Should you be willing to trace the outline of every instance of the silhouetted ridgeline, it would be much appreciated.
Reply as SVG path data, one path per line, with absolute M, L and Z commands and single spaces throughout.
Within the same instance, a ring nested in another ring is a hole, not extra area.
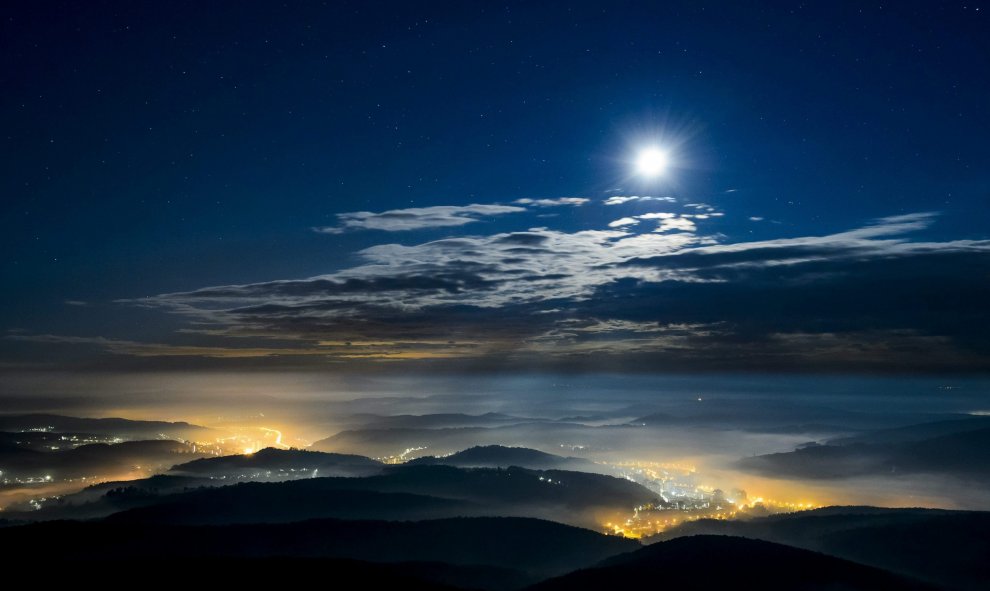
M 466 518 L 416 522 L 391 522 L 318 520 L 278 525 L 187 526 L 132 524 L 108 522 L 53 522 L 0 529 L 0 546 L 12 564 L 35 557 L 39 548 L 45 548 L 46 559 L 61 564 L 74 561 L 89 565 L 108 562 L 114 565 L 137 560 L 175 561 L 193 558 L 252 558 L 256 557 L 341 558 L 382 562 L 434 562 L 463 566 L 480 566 L 513 571 L 519 580 L 532 580 L 564 573 L 640 547 L 637 542 L 542 520 L 506 518 Z
M 383 427 L 375 424 L 365 427 L 345 430 L 313 443 L 309 450 L 343 453 L 354 453 L 380 457 L 388 456 L 399 450 L 419 447 L 429 443 L 429 453 L 436 454 L 454 453 L 475 446 L 511 441 L 530 447 L 543 447 L 549 440 L 571 439 L 576 434 L 593 432 L 601 427 L 590 427 L 582 424 L 535 420 L 519 423 L 498 423 L 485 426 L 443 427 L 431 428 L 419 426 L 413 427 Z
M 70 432 L 117 436 L 132 439 L 154 439 L 164 434 L 167 438 L 192 439 L 209 431 L 203 427 L 183 422 L 147 421 L 116 418 L 90 418 L 74 417 L 52 414 L 26 414 L 24 415 L 0 415 L 0 431 L 15 432 L 34 430 L 47 430 L 53 432 Z
M 215 523 L 282 522 L 318 517 L 361 519 L 417 519 L 462 516 L 506 515 L 547 518 L 587 527 L 599 527 L 601 513 L 628 514 L 632 507 L 652 502 L 657 496 L 645 487 L 623 479 L 598 474 L 552 470 L 537 471 L 520 468 L 500 469 L 421 465 L 386 467 L 383 474 L 359 478 L 308 478 L 278 482 L 257 482 L 184 490 L 200 484 L 225 482 L 168 476 L 98 487 L 73 496 L 42 511 L 7 515 L 17 519 L 93 518 L 124 510 L 111 518 L 119 520 L 193 524 Z
M 596 464 L 583 458 L 565 457 L 527 448 L 495 445 L 473 447 L 444 457 L 426 456 L 409 461 L 405 465 L 444 465 L 462 467 L 506 467 L 515 466 L 541 470 L 552 469 L 583 470 L 596 469 Z
M 194 456 L 192 445 L 170 440 L 149 440 L 145 441 L 127 441 L 113 444 L 97 443 L 53 451 L 38 451 L 16 447 L 0 449 L 0 467 L 8 477 L 38 477 L 44 475 L 51 476 L 54 480 L 119 474 L 135 471 L 135 466 L 164 469 L 178 461 Z
M 990 574 L 990 513 L 917 509 L 883 509 L 871 507 L 831 507 L 817 510 L 744 521 L 725 521 L 705 520 L 686 523 L 661 535 L 656 539 L 670 539 L 679 536 L 701 534 L 725 534 L 761 539 L 817 551 L 890 570 L 941 585 L 972 589 L 986 589 Z
M 401 466 L 390 468 L 385 474 L 363 478 L 317 478 L 276 483 L 249 483 L 177 494 L 151 500 L 147 507 L 132 510 L 113 518 L 142 521 L 204 523 L 289 521 L 309 517 L 404 519 L 464 515 L 507 515 L 549 517 L 568 523 L 597 526 L 593 513 L 598 510 L 628 511 L 632 507 L 649 502 L 656 496 L 652 492 L 634 483 L 602 475 L 557 471 L 540 472 L 521 469 L 462 469 L 444 466 Z
M 789 591 L 919 589 L 931 588 L 918 582 L 875 568 L 805 550 L 763 541 L 723 536 L 693 536 L 656 544 L 607 560 L 601 565 L 572 573 L 535 585 L 534 591 L 572 591 L 612 589 L 642 589 L 659 588 L 685 590 L 748 589 Z
M 462 501 L 425 495 L 396 492 L 387 493 L 369 490 L 337 489 L 324 478 L 286 483 L 247 483 L 215 488 L 208 488 L 159 498 L 149 497 L 137 507 L 112 514 L 105 519 L 112 522 L 129 523 L 202 525 L 206 524 L 269 523 L 285 523 L 314 518 L 406 520 L 430 519 L 453 516 L 486 514 L 480 509 Z
M 381 462 L 362 456 L 350 454 L 339 454 L 292 449 L 284 450 L 273 448 L 266 448 L 251 454 L 204 458 L 177 465 L 171 468 L 170 472 L 178 475 L 207 476 L 215 478 L 236 478 L 240 476 L 260 478 L 263 473 L 269 472 L 268 478 L 278 479 L 280 475 L 286 477 L 295 477 L 297 473 L 309 475 L 334 476 L 365 476 L 380 472 L 383 466 Z

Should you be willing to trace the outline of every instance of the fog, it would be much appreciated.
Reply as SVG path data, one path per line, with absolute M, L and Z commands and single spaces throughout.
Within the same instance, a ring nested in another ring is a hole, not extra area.
M 858 504 L 986 509 L 990 501 L 980 474 L 949 472 L 937 474 L 876 472 L 835 477 L 797 476 L 784 470 L 755 470 L 744 460 L 760 455 L 791 452 L 802 445 L 953 418 L 974 417 L 986 411 L 990 382 L 987 378 L 749 375 L 692 376 L 528 375 L 512 378 L 484 375 L 397 377 L 384 372 L 380 375 L 340 375 L 313 373 L 162 373 L 150 374 L 19 374 L 7 376 L 0 385 L 4 414 L 44 412 L 83 416 L 191 422 L 225 434 L 246 434 L 269 444 L 255 429 L 278 429 L 283 446 L 383 457 L 397 456 L 412 448 L 402 459 L 425 455 L 444 455 L 478 445 L 524 446 L 555 454 L 587 458 L 606 466 L 627 462 L 673 464 L 691 468 L 698 484 L 726 490 L 743 489 L 751 496 L 805 500 L 818 504 Z

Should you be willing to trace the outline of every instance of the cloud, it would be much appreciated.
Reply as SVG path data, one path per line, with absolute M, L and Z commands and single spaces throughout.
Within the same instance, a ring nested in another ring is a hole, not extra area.
M 603 203 L 610 206 L 615 205 L 620 205 L 631 202 L 636 201 L 644 202 L 649 201 L 663 202 L 672 203 L 677 202 L 675 198 L 667 196 L 624 196 L 614 195 L 616 196 L 611 196 L 604 200 Z
M 384 243 L 357 251 L 358 264 L 314 277 L 211 287 L 124 301 L 130 305 L 166 311 L 189 320 L 184 337 L 194 344 L 143 344 L 130 341 L 88 342 L 121 355 L 283 356 L 356 362 L 466 359 L 481 363 L 537 364 L 574 363 L 630 368 L 724 369 L 797 367 L 822 369 L 885 366 L 990 368 L 990 339 L 973 327 L 985 326 L 985 304 L 990 298 L 990 240 L 925 241 L 913 236 L 936 222 L 933 212 L 887 217 L 838 233 L 735 243 L 704 228 L 712 214 L 703 206 L 698 214 L 654 212 L 612 221 L 609 228 L 566 231 L 548 228 L 449 238 L 412 244 Z M 657 220 L 657 228 L 637 231 L 645 220 Z
M 611 228 L 620 228 L 639 224 L 641 220 L 660 220 L 654 231 L 659 232 L 677 231 L 692 232 L 696 231 L 697 227 L 695 223 L 689 218 L 702 219 L 707 219 L 712 216 L 705 214 L 678 214 L 666 212 L 655 212 L 640 215 L 621 218 L 607 224 Z
M 518 199 L 513 203 L 535 207 L 545 208 L 546 207 L 571 206 L 579 206 L 584 205 L 590 201 L 590 199 L 581 197 L 560 197 L 562 198 L 544 199 L 536 199 L 526 198 Z
M 611 228 L 614 228 L 638 224 L 641 222 L 635 217 L 625 217 L 611 222 L 607 225 Z
M 381 212 L 360 211 L 337 214 L 338 224 L 333 226 L 313 227 L 317 233 L 335 234 L 358 230 L 374 230 L 392 232 L 463 226 L 486 218 L 527 211 L 526 207 L 543 208 L 566 206 L 580 206 L 588 203 L 591 199 L 579 197 L 563 197 L 550 199 L 517 199 L 514 205 L 486 204 L 472 204 L 464 206 L 436 206 L 398 209 Z
M 326 341 L 315 342 L 312 346 L 278 347 L 256 347 L 244 346 L 234 347 L 148 343 L 102 337 L 85 337 L 44 334 L 32 335 L 7 335 L 5 339 L 25 342 L 61 345 L 90 345 L 116 355 L 148 358 L 165 357 L 186 357 L 216 359 L 248 359 L 267 358 L 322 357 L 329 360 L 352 359 L 383 359 L 387 360 L 406 359 L 438 359 L 464 356 L 464 351 L 476 347 L 478 343 L 445 341 L 380 341 L 376 342 Z
M 407 231 L 432 228 L 455 227 L 479 221 L 484 218 L 526 211 L 525 208 L 515 206 L 486 204 L 472 204 L 464 206 L 437 206 L 391 210 L 377 213 L 364 211 L 337 214 L 338 225 L 312 228 L 320 233 L 339 234 L 351 230 Z
M 283 306 L 299 310 L 313 305 L 323 314 L 335 314 L 337 309 L 368 305 L 408 310 L 431 306 L 463 304 L 484 307 L 498 307 L 506 304 L 589 295 L 597 284 L 630 275 L 628 270 L 620 270 L 614 265 L 644 254 L 671 253 L 700 240 L 692 236 L 663 236 L 652 234 L 636 234 L 620 230 L 587 230 L 570 233 L 535 227 L 529 231 L 443 239 L 414 245 L 384 244 L 367 248 L 356 253 L 363 264 L 334 273 L 300 280 L 286 280 L 252 284 L 210 287 L 190 292 L 167 294 L 130 301 L 141 306 L 161 306 L 185 313 L 210 312 L 216 306 Z M 643 270 L 643 276 L 656 277 L 656 270 Z
M 928 228 L 937 216 L 932 211 L 881 218 L 860 228 L 828 235 L 709 245 L 680 251 L 672 257 L 660 256 L 629 261 L 630 265 L 653 264 L 665 268 L 678 266 L 708 269 L 748 266 L 770 266 L 793 265 L 818 261 L 894 257 L 942 253 L 990 252 L 990 240 L 960 240 L 941 242 L 909 241 L 905 234 Z
M 284 348 L 242 348 L 174 345 L 168 344 L 140 342 L 102 337 L 86 337 L 43 334 L 37 335 L 7 335 L 6 339 L 32 343 L 64 345 L 91 345 L 115 354 L 143 357 L 196 357 L 219 358 L 249 358 L 285 355 L 326 355 L 326 351 L 303 348 L 292 349 Z
M 559 321 L 557 325 L 542 333 L 526 340 L 525 349 L 529 354 L 560 358 L 586 357 L 590 355 L 604 356 L 667 355 L 682 353 L 704 345 L 704 341 L 719 331 L 718 324 L 680 324 L 674 323 L 662 324 L 657 322 L 591 318 L 587 319 L 570 319 Z
M 681 217 L 675 218 L 662 219 L 655 231 L 658 232 L 678 231 L 689 232 L 693 232 L 697 230 L 697 227 L 695 223 L 685 217 Z

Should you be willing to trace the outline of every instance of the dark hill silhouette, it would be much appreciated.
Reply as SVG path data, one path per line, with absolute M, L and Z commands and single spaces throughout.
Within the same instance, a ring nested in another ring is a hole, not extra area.
M 657 496 L 651 490 L 627 480 L 593 473 L 555 470 L 540 471 L 514 467 L 508 469 L 474 468 L 463 469 L 446 466 L 399 466 L 389 470 L 385 475 L 364 479 L 360 486 L 371 486 L 374 490 L 405 491 L 468 500 L 493 509 L 496 513 L 525 514 L 533 508 L 562 509 L 567 511 L 557 516 L 558 520 L 592 526 L 585 518 L 577 513 L 603 509 L 627 511 L 633 507 L 654 501 Z
M 248 483 L 138 499 L 145 505 L 111 517 L 133 521 L 197 523 L 269 522 L 316 517 L 383 519 L 420 519 L 428 517 L 471 515 L 510 515 L 555 518 L 559 521 L 593 527 L 598 525 L 596 515 L 603 511 L 626 513 L 633 507 L 654 501 L 655 495 L 646 488 L 626 480 L 595 474 L 561 471 L 536 471 L 519 468 L 501 469 L 464 469 L 445 466 L 399 466 L 390 468 L 382 475 L 360 478 L 315 478 L 272 483 Z M 405 495 L 386 498 L 369 493 Z
M 203 458 L 175 465 L 166 473 L 142 479 L 104 482 L 64 496 L 54 502 L 48 503 L 40 510 L 23 513 L 8 512 L 9 517 L 20 520 L 89 519 L 103 517 L 122 510 L 144 506 L 158 502 L 162 496 L 207 487 L 217 487 L 241 481 L 278 481 L 303 478 L 312 478 L 314 474 L 325 476 L 364 476 L 380 473 L 384 467 L 379 461 L 359 456 L 267 448 L 253 454 Z M 187 455 L 169 455 L 164 458 L 164 465 L 174 464 L 177 459 L 191 457 Z M 38 460 L 50 460 L 52 456 L 41 455 Z M 175 442 L 150 442 L 169 446 Z
M 154 439 L 163 434 L 168 438 L 190 439 L 209 431 L 206 428 L 184 422 L 144 421 L 119 418 L 86 418 L 66 416 L 54 414 L 24 414 L 22 415 L 0 415 L 0 431 L 15 432 L 37 429 L 45 429 L 55 432 L 68 432 L 118 436 L 130 439 Z
M 421 447 L 428 447 L 418 455 L 440 455 L 457 452 L 474 446 L 511 441 L 521 446 L 542 447 L 547 441 L 568 438 L 597 429 L 581 424 L 550 421 L 537 421 L 488 426 L 445 427 L 441 428 L 407 427 L 384 428 L 376 426 L 344 430 L 332 436 L 315 442 L 308 448 L 317 451 L 360 454 L 376 457 L 395 455 L 406 449 Z
M 704 520 L 686 523 L 661 535 L 657 539 L 700 534 L 726 534 L 766 540 L 822 552 L 954 588 L 985 589 L 990 577 L 990 513 L 918 509 L 884 509 L 872 507 L 831 507 L 817 510 L 744 521 L 726 521 Z
M 780 590 L 837 590 L 926 589 L 925 585 L 875 568 L 818 553 L 764 541 L 724 536 L 692 536 L 656 544 L 608 560 L 596 567 L 578 571 L 534 585 L 532 591 L 624 589 L 662 588 L 684 590 L 739 589 Z
M 24 431 L 10 432 L 0 431 L 0 451 L 23 449 L 46 452 L 70 449 L 92 443 L 108 443 L 116 439 L 107 435 L 100 435 L 92 433 L 72 432 L 36 431 Z
M 530 581 L 563 573 L 639 547 L 637 542 L 547 521 L 511 518 L 465 518 L 415 522 L 313 520 L 288 524 L 209 526 L 144 525 L 107 522 L 52 522 L 0 529 L 0 547 L 5 548 L 5 558 L 13 564 L 36 555 L 38 548 L 45 548 L 48 559 L 61 565 L 69 561 L 95 562 L 112 560 L 116 565 L 154 558 L 174 565 L 185 564 L 186 559 L 275 557 L 349 559 L 391 563 L 410 562 L 439 562 L 453 565 L 509 569 L 525 576 Z M 61 540 L 76 540 L 80 543 L 62 543 Z
M 112 475 L 132 471 L 136 465 L 148 468 L 166 468 L 183 459 L 195 457 L 192 445 L 170 440 L 150 440 L 146 441 L 129 441 L 113 444 L 102 443 L 85 445 L 76 448 L 45 452 L 28 449 L 0 449 L 0 466 L 8 477 L 35 477 L 49 475 L 54 479 L 60 479 Z
M 181 475 L 203 476 L 213 478 L 283 479 L 302 477 L 310 477 L 314 474 L 325 476 L 363 476 L 379 473 L 384 465 L 380 462 L 363 456 L 347 454 L 337 454 L 293 449 L 285 450 L 268 447 L 251 454 L 204 458 L 171 467 L 170 473 Z
M 222 486 L 226 481 L 192 477 L 169 475 L 156 475 L 148 478 L 124 481 L 111 481 L 90 486 L 78 492 L 65 495 L 54 501 L 46 504 L 39 510 L 32 509 L 24 511 L 10 510 L 4 511 L 4 515 L 9 519 L 20 522 L 43 521 L 65 519 L 98 519 L 128 509 L 150 505 L 160 501 L 162 496 L 190 491 L 206 487 Z
M 351 489 L 335 489 L 327 478 L 277 483 L 246 483 L 214 488 L 208 488 L 162 497 L 150 497 L 144 505 L 112 514 L 105 520 L 122 523 L 205 525 L 210 524 L 261 523 L 285 523 L 317 518 L 398 520 L 425 519 L 463 515 L 479 514 L 480 510 L 466 502 L 417 494 Z M 298 484 L 306 486 L 288 486 Z
M 588 460 L 581 458 L 559 456 L 528 448 L 496 445 L 474 447 L 443 457 L 426 456 L 409 461 L 406 465 L 444 465 L 462 467 L 502 467 L 517 466 L 526 468 L 543 470 L 550 469 L 586 470 L 595 468 L 595 464 Z
M 381 457 L 395 454 L 402 450 L 429 445 L 430 450 L 444 451 L 449 450 L 453 451 L 470 447 L 478 438 L 485 437 L 493 430 L 485 427 L 434 428 L 408 427 L 380 428 L 372 427 L 345 430 L 326 438 L 315 442 L 308 448 L 315 451 L 342 453 L 360 453 Z
M 135 581 L 145 579 L 153 572 L 155 586 L 175 588 L 188 587 L 193 581 L 198 588 L 217 589 L 226 588 L 273 589 L 281 586 L 302 585 L 318 580 L 333 581 L 359 581 L 362 589 L 393 589 L 405 591 L 453 591 L 475 589 L 490 591 L 508 591 L 521 588 L 533 579 L 511 570 L 480 566 L 464 566 L 430 562 L 411 562 L 388 564 L 341 559 L 266 557 L 237 558 L 233 557 L 184 558 L 178 567 L 173 559 L 150 558 L 115 562 L 110 556 L 79 561 L 68 560 L 63 564 L 71 568 L 48 569 L 44 576 L 47 586 L 68 587 L 79 584 L 79 569 L 100 568 L 121 580 Z M 346 588 L 331 583 L 329 588 Z

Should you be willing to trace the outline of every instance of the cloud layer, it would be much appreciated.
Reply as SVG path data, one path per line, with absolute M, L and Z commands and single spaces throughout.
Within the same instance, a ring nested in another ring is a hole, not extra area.
M 990 341 L 973 327 L 986 325 L 985 301 L 990 301 L 990 240 L 925 241 L 912 238 L 936 222 L 937 215 L 923 212 L 882 218 L 855 228 L 831 234 L 731 242 L 719 233 L 703 231 L 722 214 L 709 204 L 685 204 L 683 211 L 638 213 L 604 224 L 605 228 L 567 231 L 539 226 L 520 231 L 454 237 L 411 244 L 387 243 L 360 250 L 357 265 L 310 278 L 202 288 L 123 302 L 180 315 L 191 323 L 185 334 L 220 340 L 217 352 L 190 350 L 190 355 L 229 357 L 241 346 L 252 356 L 294 356 L 335 360 L 455 359 L 542 366 L 573 363 L 637 369 L 746 369 L 794 367 L 817 369 L 990 367 Z M 424 208 L 364 215 L 342 214 L 341 223 L 391 229 L 465 224 L 514 206 L 475 206 Z M 132 342 L 107 342 L 105 348 L 116 353 L 147 356 L 183 354 L 171 345 L 144 347 Z

